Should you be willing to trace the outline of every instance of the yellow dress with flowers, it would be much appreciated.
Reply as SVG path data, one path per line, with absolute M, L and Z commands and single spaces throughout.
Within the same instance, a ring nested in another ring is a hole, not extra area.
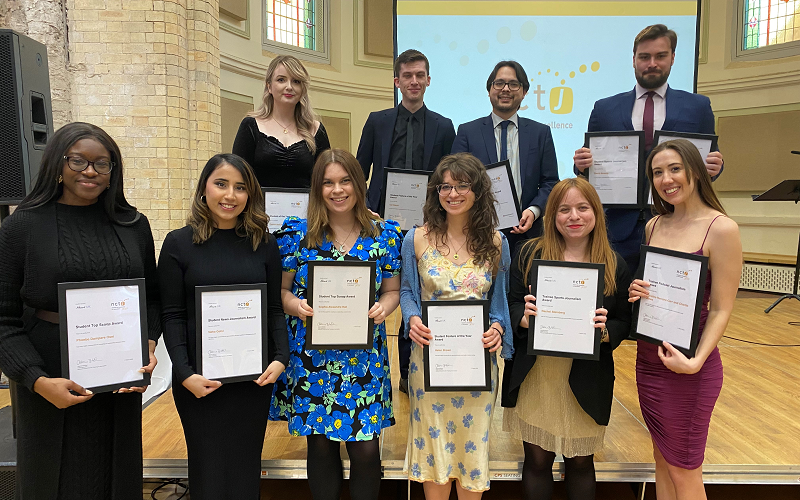
M 409 369 L 410 423 L 405 469 L 411 479 L 419 482 L 428 481 L 443 484 L 452 479 L 458 480 L 463 489 L 477 492 L 489 489 L 488 435 L 497 394 L 498 370 L 496 358 L 492 352 L 491 391 L 478 392 L 424 392 L 423 349 L 413 343 Z M 487 299 L 493 282 L 491 265 L 476 266 L 472 259 L 461 265 L 454 264 L 430 245 L 417 263 L 423 301 L 444 300 Z

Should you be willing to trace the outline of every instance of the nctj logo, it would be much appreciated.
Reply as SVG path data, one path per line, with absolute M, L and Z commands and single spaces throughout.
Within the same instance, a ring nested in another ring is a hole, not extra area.
M 346 280 L 346 286 L 354 286 L 358 285 L 359 281 L 360 280 L 364 278 L 362 277 L 357 277 L 355 278 Z
M 237 302 L 237 306 L 238 310 L 251 310 L 251 303 L 255 302 L 251 298 L 247 300 L 241 302 Z
M 587 288 L 586 281 L 587 280 L 573 280 L 572 283 L 573 288 L 578 288 L 583 289 Z
M 687 270 L 677 270 L 676 273 L 676 278 L 682 279 L 685 280 L 689 280 L 689 271 Z
M 122 300 L 120 301 L 111 301 L 110 306 L 112 311 L 122 311 L 127 310 L 126 300 Z
M 462 318 L 460 319 L 462 327 L 463 326 L 472 326 L 475 319 L 475 316 L 470 316 L 472 317 L 468 317 Z

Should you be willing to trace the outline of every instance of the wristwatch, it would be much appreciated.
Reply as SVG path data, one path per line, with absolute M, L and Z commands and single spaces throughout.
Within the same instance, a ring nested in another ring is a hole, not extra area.
M 601 336 L 601 342 L 609 342 L 609 335 L 608 330 L 606 326 L 605 325 L 601 331 L 602 335 Z

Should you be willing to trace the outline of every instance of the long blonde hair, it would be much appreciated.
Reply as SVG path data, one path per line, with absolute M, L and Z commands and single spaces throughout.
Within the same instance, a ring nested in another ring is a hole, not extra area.
M 559 206 L 570 189 L 575 188 L 586 198 L 595 215 L 595 226 L 589 236 L 589 259 L 591 263 L 605 263 L 604 286 L 604 295 L 609 296 L 616 292 L 615 272 L 618 264 L 616 256 L 610 245 L 608 238 L 603 208 L 599 196 L 594 188 L 588 181 L 581 177 L 563 179 L 554 186 L 548 198 L 543 219 L 543 236 L 526 242 L 520 250 L 520 254 L 530 251 L 529 256 L 524 262 L 520 259 L 520 268 L 523 272 L 525 282 L 527 286 L 534 256 L 544 260 L 562 261 L 566 244 L 562 234 L 556 229 L 555 220 Z
M 287 55 L 282 55 L 273 59 L 266 72 L 264 92 L 261 106 L 255 111 L 247 114 L 257 119 L 266 119 L 270 117 L 274 108 L 274 100 L 269 90 L 272 79 L 278 65 L 283 65 L 291 79 L 300 81 L 301 96 L 299 101 L 295 107 L 294 116 L 297 131 L 306 143 L 312 155 L 316 153 L 316 146 L 313 132 L 314 124 L 318 117 L 313 111 L 308 93 L 309 75 L 302 63 L 295 57 Z
M 322 196 L 323 183 L 327 166 L 333 163 L 337 163 L 341 165 L 350 179 L 354 191 L 355 205 L 353 209 L 356 220 L 361 226 L 360 236 L 379 237 L 380 232 L 375 222 L 382 220 L 377 216 L 373 215 L 366 206 L 366 181 L 360 165 L 350 152 L 340 149 L 330 149 L 321 152 L 312 170 L 310 192 L 307 213 L 307 232 L 306 236 L 307 248 L 319 247 L 325 239 L 331 241 L 333 232 L 330 226 L 326 204 Z
M 265 214 L 263 193 L 252 169 L 246 161 L 236 155 L 230 154 L 217 154 L 208 160 L 199 178 L 187 223 L 193 230 L 193 244 L 201 244 L 208 240 L 217 229 L 211 211 L 206 202 L 205 191 L 206 185 L 210 177 L 216 169 L 225 164 L 231 165 L 239 171 L 242 176 L 248 196 L 247 202 L 243 211 L 238 217 L 235 229 L 236 234 L 249 239 L 255 252 L 259 244 L 267 238 L 268 232 L 269 215 Z

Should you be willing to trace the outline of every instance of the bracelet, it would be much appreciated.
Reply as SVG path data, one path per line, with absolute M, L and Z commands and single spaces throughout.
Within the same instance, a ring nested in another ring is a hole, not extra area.
M 493 329 L 498 332 L 498 333 L 501 337 L 503 334 L 503 332 L 502 332 L 497 328 L 493 326 L 491 326 L 490 329 Z
M 609 333 L 607 327 L 604 325 L 603 329 L 601 331 L 601 342 L 608 342 L 609 340 Z

